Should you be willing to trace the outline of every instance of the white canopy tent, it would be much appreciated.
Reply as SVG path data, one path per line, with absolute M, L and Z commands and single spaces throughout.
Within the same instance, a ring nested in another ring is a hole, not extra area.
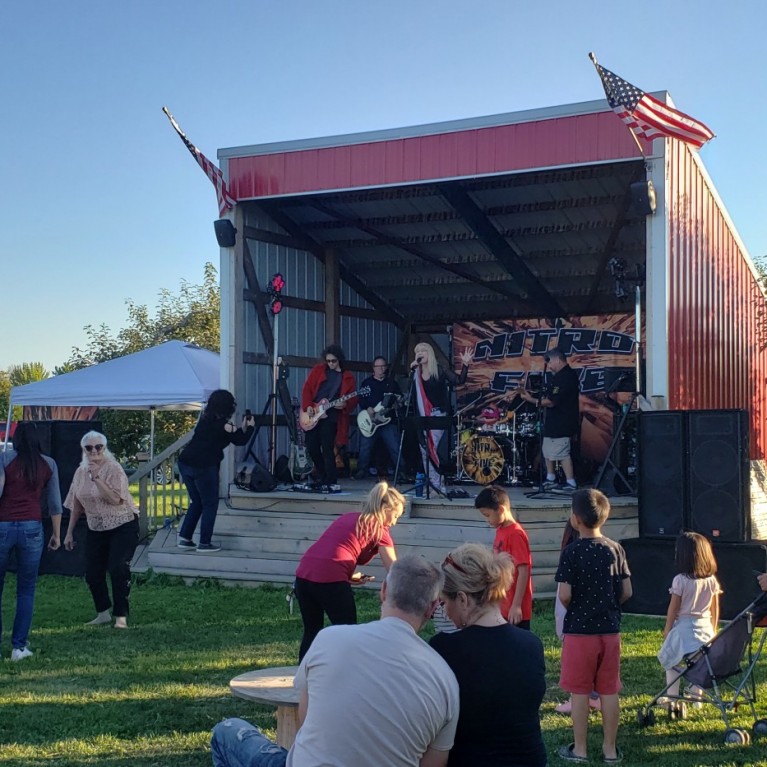
M 11 389 L 8 419 L 10 425 L 13 405 L 62 406 L 88 406 L 132 410 L 149 410 L 151 414 L 150 437 L 151 458 L 154 453 L 154 414 L 156 410 L 187 410 L 200 409 L 212 392 L 220 387 L 220 355 L 182 341 L 174 340 L 128 355 L 65 374 Z

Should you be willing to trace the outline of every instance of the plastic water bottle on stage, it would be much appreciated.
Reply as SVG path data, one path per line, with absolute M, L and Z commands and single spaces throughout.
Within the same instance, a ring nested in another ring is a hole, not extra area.
M 423 497 L 424 486 L 425 482 L 425 476 L 422 472 L 417 472 L 415 479 L 415 493 L 416 497 Z

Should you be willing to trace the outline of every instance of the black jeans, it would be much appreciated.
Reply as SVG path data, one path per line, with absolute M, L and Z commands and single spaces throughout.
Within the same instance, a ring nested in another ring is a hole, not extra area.
M 139 529 L 138 518 L 134 519 L 109 531 L 95 531 L 88 529 L 85 546 L 86 556 L 86 582 L 90 589 L 97 613 L 107 610 L 113 605 L 110 601 L 106 579 L 107 571 L 111 577 L 114 608 L 113 613 L 115 617 L 126 617 L 128 613 L 131 584 L 130 564 L 138 542 Z
M 313 429 L 306 434 L 306 445 L 319 476 L 321 482 L 327 484 L 336 484 L 338 479 L 335 458 L 335 445 L 338 416 L 331 411 L 326 419 L 321 419 Z
M 301 614 L 304 629 L 299 651 L 299 664 L 317 635 L 324 626 L 324 616 L 326 612 L 332 625 L 347 624 L 356 624 L 357 620 L 356 605 L 351 585 L 345 582 L 318 583 L 299 578 L 295 582 L 295 592 Z

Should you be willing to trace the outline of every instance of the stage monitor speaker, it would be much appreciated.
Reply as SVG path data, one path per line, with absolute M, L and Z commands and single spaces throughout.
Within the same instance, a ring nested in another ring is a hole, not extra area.
M 639 531 L 641 537 L 676 537 L 687 525 L 687 499 L 686 494 L 687 478 L 686 414 L 682 411 L 652 411 L 640 413 L 638 445 L 639 456 L 638 465 L 639 470 L 638 499 Z
M 690 511 L 690 529 L 703 534 L 712 540 L 743 542 L 751 540 L 750 503 L 749 425 L 748 413 L 744 410 L 707 410 L 703 411 L 688 411 L 688 499 Z
M 675 564 L 675 541 L 670 539 L 650 539 L 640 538 L 620 541 L 626 553 L 633 590 L 632 598 L 623 605 L 623 613 L 666 616 L 670 596 L 668 590 L 677 571 Z M 723 591 L 720 600 L 720 615 L 722 620 L 730 620 L 745 608 L 759 595 L 760 591 L 754 571 L 767 572 L 767 546 L 763 544 L 743 544 L 715 542 L 713 546 L 718 568 L 717 577 Z
M 648 179 L 632 183 L 630 187 L 632 202 L 632 207 L 636 214 L 646 216 L 655 212 L 657 206 L 655 189 L 651 180 Z
M 669 603 L 669 595 L 668 590 L 676 573 L 675 560 L 675 540 L 670 538 L 662 539 L 638 538 L 619 541 L 626 552 L 628 565 L 631 572 L 633 595 L 623 606 L 623 613 L 647 615 L 666 615 Z
M 101 432 L 102 426 L 100 421 L 61 421 L 51 420 L 36 422 L 41 443 L 42 452 L 55 460 L 58 468 L 61 497 L 63 503 L 70 488 L 74 474 L 81 460 L 82 452 L 80 445 L 80 441 L 84 434 L 92 430 Z M 46 514 L 48 509 L 43 509 Z
M 218 244 L 221 248 L 227 248 L 234 247 L 236 239 L 236 230 L 230 220 L 226 219 L 219 219 L 214 222 L 215 233 Z

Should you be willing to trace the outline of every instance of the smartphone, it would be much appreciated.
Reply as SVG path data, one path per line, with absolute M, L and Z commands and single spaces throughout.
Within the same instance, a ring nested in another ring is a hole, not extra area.
M 253 417 L 250 409 L 246 409 L 244 417 L 247 419 L 251 419 Z

